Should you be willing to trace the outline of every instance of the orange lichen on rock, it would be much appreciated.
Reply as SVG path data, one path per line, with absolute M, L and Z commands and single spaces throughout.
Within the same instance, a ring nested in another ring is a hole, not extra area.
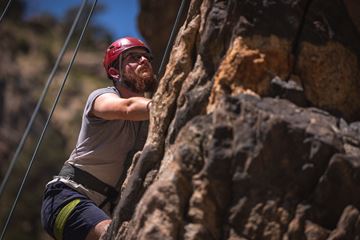
M 227 94 L 235 95 L 241 93 L 245 93 L 263 95 L 267 93 L 269 89 L 271 79 L 276 76 L 286 77 L 290 70 L 288 47 L 287 43 L 274 36 L 266 37 L 255 36 L 250 39 L 244 39 L 240 37 L 235 38 L 219 67 L 217 72 L 214 77 L 214 86 L 211 93 L 208 109 L 208 112 L 211 112 L 221 96 Z

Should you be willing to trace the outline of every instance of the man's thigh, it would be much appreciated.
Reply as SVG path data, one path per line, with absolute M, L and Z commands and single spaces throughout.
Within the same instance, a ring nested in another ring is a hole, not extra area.
M 44 197 L 42 209 L 42 220 L 44 227 L 50 235 L 59 239 L 85 239 L 89 232 L 102 222 L 110 219 L 105 212 L 96 206 L 96 204 L 85 196 L 72 189 L 61 182 L 56 182 L 47 187 Z
M 82 198 L 78 204 L 74 208 L 71 213 L 66 220 L 63 230 L 63 240 L 81 239 L 85 239 L 89 232 L 94 230 L 98 224 L 108 220 L 109 222 L 110 220 L 109 216 L 102 210 L 92 201 L 86 198 Z

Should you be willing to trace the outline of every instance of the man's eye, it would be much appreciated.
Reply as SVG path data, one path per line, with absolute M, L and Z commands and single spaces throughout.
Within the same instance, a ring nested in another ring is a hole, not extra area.
M 142 56 L 142 54 L 134 54 L 133 57 L 135 60 L 139 60 Z
M 129 54 L 126 58 L 128 58 L 128 60 L 133 62 L 134 61 L 138 61 L 143 57 L 147 58 L 149 62 L 150 61 L 151 63 L 152 59 L 152 56 L 150 54 L 144 53 L 133 53 Z
M 141 55 L 137 54 L 131 54 L 127 56 L 128 60 L 132 61 L 136 61 L 140 59 L 141 57 Z

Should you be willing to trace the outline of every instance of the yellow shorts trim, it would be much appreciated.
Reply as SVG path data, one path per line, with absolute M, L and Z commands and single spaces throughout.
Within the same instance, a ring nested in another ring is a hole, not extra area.
M 74 209 L 80 202 L 80 199 L 74 199 L 67 204 L 61 209 L 56 218 L 54 226 L 54 235 L 56 239 L 57 240 L 62 240 L 63 238 L 63 232 L 65 225 L 67 219 Z

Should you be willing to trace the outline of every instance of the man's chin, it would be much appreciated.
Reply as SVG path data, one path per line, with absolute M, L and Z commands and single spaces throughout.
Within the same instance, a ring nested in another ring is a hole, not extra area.
M 150 73 L 145 73 L 137 75 L 138 76 L 135 75 L 131 78 L 124 78 L 125 81 L 129 87 L 139 93 L 142 93 L 148 91 L 152 91 L 150 90 L 154 88 L 154 76 L 153 74 L 149 72 Z

